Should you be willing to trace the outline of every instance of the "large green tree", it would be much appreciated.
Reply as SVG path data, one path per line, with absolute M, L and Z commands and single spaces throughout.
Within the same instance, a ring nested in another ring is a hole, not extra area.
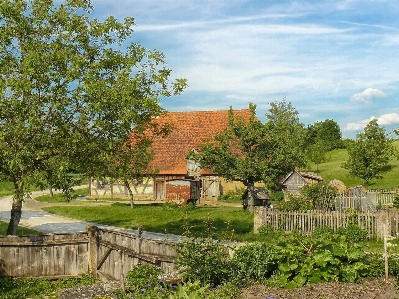
M 330 150 L 335 149 L 342 147 L 342 136 L 341 132 L 340 127 L 337 122 L 331 119 L 327 119 L 323 121 L 317 122 L 311 125 L 308 125 L 307 130 L 307 141 L 308 145 L 320 144 L 323 143 L 326 150 Z
M 101 172 L 116 148 L 121 148 L 133 128 L 142 133 L 152 117 L 159 115 L 163 110 L 160 105 L 161 98 L 180 93 L 186 85 L 185 79 L 168 82 L 172 71 L 165 67 L 164 54 L 158 51 L 149 51 L 140 45 L 129 40 L 133 32 L 134 18 L 127 18 L 121 22 L 110 16 L 103 22 L 89 17 L 93 9 L 89 0 L 66 0 L 61 3 L 51 0 L 1 0 L 0 8 L 0 173 L 13 182 L 15 188 L 8 234 L 15 234 L 21 217 L 22 202 L 27 185 L 38 172 L 53 173 L 61 176 L 71 167 L 79 172 L 94 175 Z
M 260 122 L 256 117 L 256 106 L 252 104 L 248 105 L 251 113 L 249 119 L 244 119 L 235 115 L 231 107 L 229 111 L 229 126 L 224 131 L 219 133 L 211 140 L 203 144 L 199 156 L 201 166 L 209 168 L 227 179 L 241 181 L 247 188 L 248 197 L 244 203 L 244 208 L 248 207 L 252 208 L 254 204 L 253 192 L 255 182 L 263 181 L 269 184 L 274 184 L 296 166 L 303 166 L 305 160 L 301 146 L 304 134 L 303 127 L 299 122 L 297 111 L 290 104 L 284 101 L 271 104 L 266 123 Z
M 389 138 L 389 134 L 386 134 L 385 129 L 379 126 L 376 119 L 372 119 L 366 126 L 363 133 L 357 134 L 356 140 L 350 143 L 347 149 L 349 155 L 348 160 L 344 163 L 342 167 L 349 170 L 349 174 L 360 178 L 364 181 L 366 185 L 369 185 L 370 181 L 375 178 L 382 178 L 382 174 L 389 163 L 389 162 L 397 153 L 396 149 L 393 144 L 393 139 Z

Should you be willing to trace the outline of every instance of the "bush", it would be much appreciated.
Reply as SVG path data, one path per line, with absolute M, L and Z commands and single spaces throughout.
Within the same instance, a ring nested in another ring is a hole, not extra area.
M 309 201 L 300 196 L 297 196 L 290 194 L 287 201 L 281 201 L 275 208 L 281 211 L 301 211 L 314 210 L 314 208 L 313 204 Z
M 348 242 L 357 243 L 363 242 L 367 241 L 367 238 L 368 234 L 366 230 L 362 229 L 357 225 L 351 224 L 350 224 L 346 227 L 341 227 L 337 229 L 337 234 L 343 236 L 347 239 Z
M 245 188 L 240 188 L 236 190 L 231 190 L 219 196 L 218 199 L 220 201 L 238 202 L 242 201 L 242 197 L 246 190 Z
M 283 200 L 284 200 L 284 195 L 283 191 L 278 191 L 270 193 L 270 200 L 274 202 L 279 202 Z
M 286 233 L 282 230 L 275 229 L 272 225 L 263 225 L 258 229 L 258 233 L 261 235 L 263 235 L 267 236 L 271 238 L 277 238 L 285 234 Z
M 117 297 L 122 299 L 123 298 L 147 299 L 154 298 L 165 299 L 169 298 L 171 291 L 171 286 L 164 284 L 162 279 L 160 279 L 161 275 L 165 273 L 159 268 L 153 265 L 145 264 L 139 264 L 131 270 L 128 273 L 125 279 L 125 293 L 122 291 L 116 293 Z
M 219 241 L 215 241 L 211 239 L 193 238 L 188 238 L 181 244 L 179 244 L 176 250 L 179 255 L 176 262 L 176 266 L 180 269 L 182 276 L 185 281 L 200 281 L 204 285 L 208 284 L 213 287 L 219 285 L 228 280 L 231 266 L 228 249 L 225 245 L 222 245 Z
M 275 248 L 264 243 L 256 242 L 257 243 L 247 244 L 238 248 L 234 253 L 232 261 L 233 265 L 232 280 L 238 284 L 251 281 L 263 281 L 271 276 L 277 268 L 278 264 L 278 252 Z

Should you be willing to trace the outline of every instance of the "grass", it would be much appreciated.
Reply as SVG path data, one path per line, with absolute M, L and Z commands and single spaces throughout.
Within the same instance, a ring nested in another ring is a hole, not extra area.
M 349 174 L 349 171 L 340 166 L 348 160 L 348 154 L 346 149 L 337 149 L 339 150 L 334 150 L 327 153 L 327 162 L 318 165 L 318 170 L 316 164 L 310 164 L 308 168 L 302 170 L 305 171 L 310 171 L 317 172 L 325 181 L 329 181 L 333 179 L 341 180 L 347 187 L 351 187 L 364 184 L 361 179 L 354 177 Z M 396 159 L 391 160 L 387 169 L 382 175 L 383 179 L 373 179 L 368 187 L 372 189 L 394 189 L 399 187 L 398 176 L 399 178 L 399 160 Z M 393 143 L 399 150 L 399 139 Z
M 17 235 L 35 235 L 42 234 L 42 232 L 19 226 L 17 229 Z M 0 222 L 0 235 L 7 235 L 7 233 L 8 223 L 1 221 Z
M 143 225 L 143 230 L 162 233 L 183 235 L 188 226 L 195 237 L 207 237 L 207 224 L 208 218 L 213 237 L 220 239 L 229 239 L 233 232 L 233 239 L 237 241 L 254 241 L 260 237 L 252 233 L 253 229 L 253 215 L 248 212 L 243 211 L 242 208 L 226 207 L 191 207 L 190 205 L 181 207 L 166 204 L 162 205 L 137 205 L 132 210 L 128 204 L 119 203 L 109 206 L 97 206 L 93 207 L 75 206 L 69 206 L 47 207 L 43 210 L 53 213 L 76 219 L 108 225 L 133 229 L 137 229 L 138 226 Z
M 1 182 L 0 180 L 0 197 L 3 196 L 12 195 L 14 191 L 14 187 L 12 182 L 5 181 Z
M 54 193 L 54 196 L 52 197 L 51 198 L 50 194 L 40 195 L 42 196 L 35 197 L 35 200 L 42 202 L 51 203 L 65 203 L 73 201 L 75 201 L 75 199 L 71 200 L 67 200 L 63 194 L 61 193 Z M 88 188 L 85 188 L 81 189 L 76 189 L 73 194 L 73 197 L 87 196 L 89 194 L 89 190 Z

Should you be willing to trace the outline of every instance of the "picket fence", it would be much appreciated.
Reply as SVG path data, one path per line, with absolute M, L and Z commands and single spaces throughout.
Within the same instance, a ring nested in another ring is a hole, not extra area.
M 375 211 L 379 207 L 386 207 L 391 206 L 396 196 L 399 196 L 399 189 L 394 190 L 369 190 L 365 193 L 361 194 L 357 196 L 350 196 L 340 195 L 335 198 L 335 210 L 340 211 L 344 211 L 347 209 L 354 209 L 358 211 Z
M 386 210 L 359 212 L 355 214 L 351 214 L 339 211 L 331 211 L 327 212 L 321 211 L 300 211 L 284 212 L 273 209 L 269 209 L 264 207 L 255 207 L 254 212 L 254 232 L 257 233 L 260 227 L 265 225 L 269 225 L 276 229 L 282 230 L 286 232 L 298 231 L 306 235 L 311 235 L 317 227 L 330 227 L 334 232 L 341 227 L 346 227 L 350 224 L 356 224 L 367 231 L 369 238 L 384 239 L 384 234 L 396 236 L 399 232 L 399 211 Z

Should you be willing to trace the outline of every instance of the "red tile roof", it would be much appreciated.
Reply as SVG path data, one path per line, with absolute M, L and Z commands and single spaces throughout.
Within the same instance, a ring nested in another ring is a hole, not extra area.
M 182 174 L 187 174 L 186 155 L 193 149 L 199 149 L 202 142 L 207 139 L 213 137 L 216 133 L 221 132 L 228 127 L 228 110 L 221 110 L 217 111 L 204 111 L 182 112 L 169 112 L 153 121 L 158 124 L 170 124 L 174 128 L 170 134 L 164 138 L 160 137 L 154 137 L 153 148 L 155 156 L 150 166 L 153 169 L 159 169 L 158 174 L 169 174 L 173 175 Z M 244 109 L 242 110 L 234 110 L 234 115 L 239 116 L 246 120 L 250 118 L 250 109 Z M 201 173 L 210 173 L 210 171 L 203 170 Z

